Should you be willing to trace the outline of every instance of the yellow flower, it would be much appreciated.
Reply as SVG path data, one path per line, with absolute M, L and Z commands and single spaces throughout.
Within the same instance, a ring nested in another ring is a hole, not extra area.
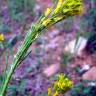
M 69 90 L 73 87 L 73 82 L 67 78 L 66 79 L 65 75 L 61 74 L 58 76 L 58 79 L 54 84 L 53 86 L 55 91 L 57 91 L 59 93 L 63 92 L 63 93 Z
M 4 39 L 5 39 L 3 34 L 0 34 L 0 41 L 4 41 Z
M 63 19 L 63 16 L 59 16 L 59 17 L 54 18 L 55 23 L 56 22 Z
M 48 96 L 51 96 L 52 93 L 51 88 L 48 88 Z
M 59 96 L 58 92 L 57 91 L 52 95 L 55 96 Z
M 67 17 L 80 14 L 83 13 L 84 8 L 83 1 L 81 0 L 59 0 L 56 8 L 54 11 L 53 15 L 58 15 L 58 16 L 62 15 L 66 17 Z
M 43 21 L 42 25 L 47 26 L 49 23 L 50 25 L 51 20 L 49 19 L 47 19 Z
M 84 8 L 82 0 L 65 0 L 63 3 L 63 14 L 66 14 L 70 16 L 81 14 L 83 12 Z
M 62 0 L 59 0 L 56 8 L 54 11 L 54 14 L 57 14 L 59 12 L 63 2 Z
M 82 14 L 83 10 L 84 10 L 84 6 L 82 0 L 58 0 L 58 2 L 56 8 L 56 10 L 55 8 L 53 13 L 52 10 L 54 7 L 48 8 L 45 13 L 45 15 L 41 20 L 41 24 L 46 27 L 48 27 L 53 24 L 55 24 L 55 23 L 67 18 L 71 16 Z
M 52 9 L 53 8 L 47 8 L 47 10 L 45 12 L 45 17 L 46 17 L 51 13 Z

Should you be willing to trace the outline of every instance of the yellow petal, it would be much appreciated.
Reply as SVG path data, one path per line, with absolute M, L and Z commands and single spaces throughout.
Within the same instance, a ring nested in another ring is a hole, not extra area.
M 51 88 L 48 88 L 48 96 L 51 96 L 52 92 Z
M 48 19 L 43 21 L 42 25 L 47 26 L 51 21 L 52 20 Z
M 2 34 L 0 34 L 0 41 L 4 41 L 4 35 Z
M 54 11 L 54 14 L 57 14 L 60 10 L 60 8 L 63 2 L 62 0 L 59 0 L 56 8 Z
M 45 10 L 45 15 L 46 17 L 51 13 L 52 9 L 53 8 L 47 8 L 46 12 Z
M 55 96 L 59 96 L 58 92 L 57 91 L 52 95 Z

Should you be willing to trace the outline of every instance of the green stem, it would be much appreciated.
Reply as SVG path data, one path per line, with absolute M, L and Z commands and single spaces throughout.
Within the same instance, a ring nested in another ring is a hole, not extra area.
M 18 51 L 12 65 L 11 66 L 5 81 L 3 85 L 2 92 L 1 90 L 0 96 L 4 96 L 5 95 L 8 84 L 12 76 L 12 75 L 17 67 L 20 63 L 21 60 L 22 62 L 22 60 L 25 56 L 29 48 L 34 41 L 34 39 L 35 41 L 37 37 L 45 27 L 43 26 L 38 26 L 40 27 L 36 26 L 38 27 L 34 26 L 29 30 L 29 31 L 24 41 L 24 42 L 21 47 Z

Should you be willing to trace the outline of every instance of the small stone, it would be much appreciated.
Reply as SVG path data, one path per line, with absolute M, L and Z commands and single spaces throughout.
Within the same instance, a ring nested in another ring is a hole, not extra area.
M 87 64 L 83 65 L 82 71 L 83 70 L 89 70 L 90 69 L 90 65 L 89 67 L 90 64 Z
M 85 73 L 82 77 L 83 80 L 96 80 L 96 67 L 92 67 L 90 70 Z
M 76 45 L 76 39 L 75 39 L 70 42 L 69 43 L 65 48 L 65 51 L 72 53 L 70 54 L 74 54 L 74 53 L 79 56 L 83 53 L 82 52 L 86 45 L 87 41 L 87 39 L 83 37 L 80 37 Z
M 43 74 L 44 72 L 45 76 L 49 77 L 53 75 L 58 72 L 60 68 L 60 64 L 53 64 L 48 67 L 49 68 L 44 69 Z

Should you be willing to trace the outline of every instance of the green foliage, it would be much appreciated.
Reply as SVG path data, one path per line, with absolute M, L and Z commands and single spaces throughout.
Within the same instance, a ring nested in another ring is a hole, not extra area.
M 33 9 L 35 2 L 35 0 L 8 0 L 7 3 L 8 1 L 8 6 L 10 15 L 12 19 L 16 20 L 21 21 L 26 19 L 26 17 L 24 13 L 25 12 L 27 12 L 29 14 L 34 15 Z
M 9 25 L 5 24 L 2 22 L 0 24 L 0 32 L 2 32 L 6 33 L 10 32 L 10 28 Z
M 68 53 L 62 53 L 61 58 L 61 64 L 67 65 L 72 59 L 72 55 Z
M 78 83 L 71 91 L 71 96 L 95 96 L 96 92 L 96 87 L 94 86 L 84 86 L 84 85 L 83 81 L 82 83 Z
M 17 94 L 18 92 L 18 95 L 23 96 L 25 95 L 26 84 L 26 80 L 24 78 L 23 80 L 19 80 L 21 81 L 17 84 L 15 84 L 9 85 L 8 90 L 8 96 L 17 96 Z
M 48 96 L 47 92 L 43 93 L 38 96 Z
M 84 35 L 84 37 L 88 39 L 92 34 L 92 32 L 85 32 Z

